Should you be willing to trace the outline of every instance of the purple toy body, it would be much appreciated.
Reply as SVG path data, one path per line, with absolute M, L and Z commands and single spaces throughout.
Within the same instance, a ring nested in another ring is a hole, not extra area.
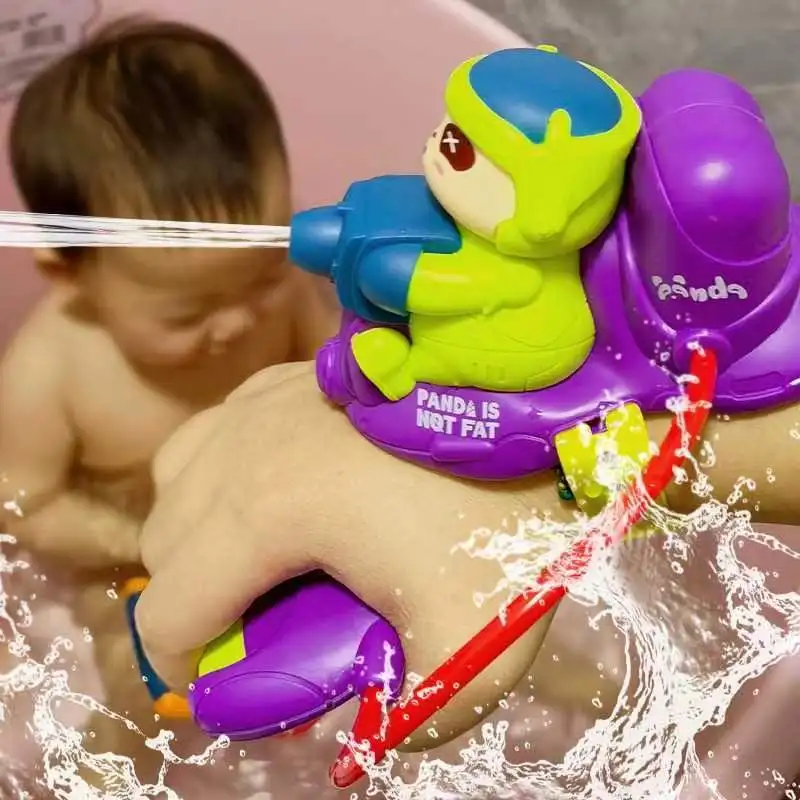
M 720 412 L 749 412 L 797 401 L 800 397 L 800 262 L 795 245 L 800 220 L 791 205 L 788 175 L 753 96 L 728 78 L 689 69 L 662 76 L 640 99 L 644 124 L 631 162 L 626 194 L 613 224 L 583 255 L 583 277 L 598 331 L 593 351 L 579 371 L 563 383 L 534 393 L 514 395 L 422 385 L 400 402 L 389 402 L 361 375 L 350 353 L 350 337 L 369 324 L 349 313 L 339 334 L 320 351 L 316 364 L 320 388 L 333 402 L 344 407 L 355 428 L 378 446 L 402 458 L 456 475 L 485 480 L 508 479 L 556 467 L 555 434 L 580 422 L 596 422 L 606 410 L 631 400 L 645 412 L 664 412 L 668 399 L 679 394 L 678 378 L 688 367 L 688 342 L 709 343 L 719 357 L 721 370 L 715 406 Z M 279 595 L 269 595 L 246 616 L 247 658 L 198 680 L 191 697 L 198 723 L 209 733 L 249 738 L 283 731 L 312 719 L 362 691 L 384 668 L 384 645 L 395 648 L 393 691 L 400 687 L 403 665 L 399 638 L 380 617 L 330 579 L 313 578 Z
M 233 739 L 251 739 L 275 735 L 314 720 L 363 692 L 369 685 L 376 685 L 392 696 L 402 687 L 404 662 L 399 637 L 392 627 L 339 584 L 320 574 L 313 574 L 282 585 L 258 600 L 245 615 L 243 622 L 246 658 L 223 669 L 198 678 L 192 688 L 189 698 L 196 723 L 206 733 L 213 736 L 224 734 Z
M 756 411 L 800 398 L 800 353 L 794 343 L 800 329 L 800 258 L 793 250 L 799 219 L 791 205 L 788 175 L 754 98 L 731 80 L 715 74 L 685 70 L 661 77 L 640 99 L 645 121 L 631 163 L 627 192 L 615 221 L 583 255 L 583 278 L 597 326 L 597 338 L 590 357 L 573 377 L 555 386 L 526 394 L 504 394 L 419 384 L 413 394 L 398 402 L 389 402 L 361 375 L 350 352 L 350 338 L 370 324 L 347 315 L 339 335 L 327 343 L 316 359 L 321 391 L 345 409 L 354 426 L 376 445 L 400 457 L 464 477 L 486 480 L 510 479 L 557 466 L 553 436 L 581 422 L 594 423 L 609 409 L 632 400 L 646 412 L 665 412 L 667 400 L 679 394 L 678 378 L 688 366 L 688 342 L 708 342 L 720 356 L 721 372 L 715 407 L 722 412 Z

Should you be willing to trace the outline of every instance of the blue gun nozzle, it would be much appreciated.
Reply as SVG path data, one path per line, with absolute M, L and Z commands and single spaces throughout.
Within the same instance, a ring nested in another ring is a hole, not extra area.
M 289 259 L 299 267 L 308 272 L 329 277 L 343 228 L 342 212 L 335 206 L 325 206 L 296 213 L 292 219 L 290 236 Z

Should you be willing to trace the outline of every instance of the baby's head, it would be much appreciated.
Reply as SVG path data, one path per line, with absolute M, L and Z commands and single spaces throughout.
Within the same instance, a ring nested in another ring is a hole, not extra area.
M 283 225 L 288 224 L 291 211 L 287 160 L 279 119 L 268 93 L 255 73 L 225 44 L 209 34 L 182 24 L 133 20 L 116 23 L 38 75 L 22 93 L 10 130 L 10 155 L 17 185 L 29 210 L 39 213 Z M 284 251 L 264 249 L 67 249 L 36 251 L 37 262 L 51 279 L 70 284 L 79 305 L 106 328 L 130 359 L 152 366 L 185 366 L 222 352 L 244 337 L 274 305 L 274 298 L 289 269 Z

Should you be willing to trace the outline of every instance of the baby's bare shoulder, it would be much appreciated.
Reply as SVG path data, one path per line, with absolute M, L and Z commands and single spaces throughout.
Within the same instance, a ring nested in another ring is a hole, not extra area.
M 4 354 L 0 366 L 0 456 L 6 476 L 11 476 L 6 488 L 18 491 L 23 487 L 30 498 L 38 494 L 49 494 L 60 481 L 65 462 L 70 456 L 73 440 L 69 411 L 65 403 L 64 344 L 61 324 L 54 314 L 52 299 L 48 297 L 37 306 L 22 326 Z
M 70 313 L 68 300 L 53 291 L 43 298 L 35 307 L 10 343 L 0 362 L 0 373 L 4 382 L 13 385 L 13 392 L 18 397 L 33 393 L 39 395 L 38 406 L 50 394 L 68 408 L 72 393 L 70 389 L 78 377 L 85 380 L 84 370 L 102 369 L 102 364 L 108 358 L 102 354 L 107 348 L 102 339 L 106 338 L 104 332 L 83 322 Z
M 50 385 L 60 381 L 64 375 L 67 364 L 66 358 L 71 338 L 70 323 L 63 313 L 62 305 L 57 296 L 50 294 L 39 302 L 14 336 L 2 357 L 0 364 L 4 381 L 12 380 L 18 386 L 29 384 L 41 389 L 43 383 Z

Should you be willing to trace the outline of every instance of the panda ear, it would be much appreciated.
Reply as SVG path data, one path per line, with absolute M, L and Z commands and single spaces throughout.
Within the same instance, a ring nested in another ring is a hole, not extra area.
M 544 138 L 546 143 L 550 145 L 557 144 L 570 138 L 572 134 L 572 119 L 568 112 L 564 109 L 556 109 L 550 116 L 547 125 Z

